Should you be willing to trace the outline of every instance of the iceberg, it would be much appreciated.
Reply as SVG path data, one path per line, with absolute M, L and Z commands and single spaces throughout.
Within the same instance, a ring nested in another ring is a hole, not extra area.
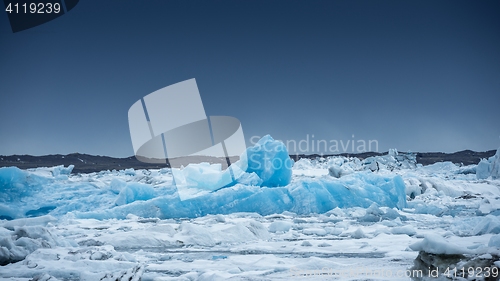
M 266 135 L 257 142 L 253 147 L 247 148 L 238 161 L 233 164 L 223 172 L 221 164 L 211 164 L 207 163 L 191 164 L 181 169 L 173 168 L 172 171 L 181 201 L 204 195 L 221 188 L 233 186 L 238 183 L 242 184 L 259 186 L 274 187 L 285 186 L 291 182 L 293 161 L 289 156 L 286 146 L 280 141 L 274 140 L 270 135 Z
M 487 179 L 489 176 L 493 179 L 499 179 L 500 177 L 500 148 L 498 148 L 496 154 L 488 159 L 489 160 L 483 159 L 479 162 L 479 163 L 476 168 L 476 175 L 478 179 Z
M 19 213 L 19 209 L 17 203 L 33 196 L 42 189 L 42 186 L 52 183 L 54 179 L 43 177 L 27 171 L 22 170 L 16 167 L 6 167 L 4 168 L 0 168 L 0 219 L 12 219 L 20 217 L 24 217 L 25 216 Z
M 185 180 L 203 193 L 188 199 L 182 198 L 178 188 L 173 183 L 173 175 L 164 170 L 110 171 L 88 174 L 71 174 L 72 166 L 52 168 L 53 173 L 48 173 L 48 168 L 29 170 L 22 170 L 15 167 L 0 168 L 0 216 L 4 219 L 12 219 L 50 215 L 56 217 L 61 217 L 67 214 L 81 218 L 107 219 L 111 218 L 124 219 L 130 214 L 145 217 L 172 218 L 192 218 L 212 214 L 227 214 L 239 212 L 250 212 L 266 215 L 287 212 L 304 215 L 315 213 L 324 213 L 336 208 L 362 207 L 367 208 L 376 202 L 376 206 L 401 209 L 407 207 L 405 185 L 400 175 L 392 174 L 374 173 L 368 170 L 354 171 L 339 178 L 327 176 L 292 178 L 292 168 L 293 164 L 283 143 L 275 140 L 269 136 L 265 136 L 253 147 L 248 148 L 239 161 L 232 165 L 233 169 L 222 172 L 220 166 L 205 164 L 188 165 L 182 172 Z M 223 177 L 227 177 L 232 170 L 235 179 L 231 184 L 216 190 L 210 190 L 210 184 L 217 184 Z
M 280 141 L 274 140 L 270 135 L 266 135 L 257 142 L 254 147 L 249 147 L 241 157 L 240 162 L 245 163 L 243 170 L 244 170 L 248 173 L 254 173 L 262 179 L 262 186 L 272 187 L 285 186 L 290 183 L 292 174 L 293 159 L 290 159 L 288 151 L 285 145 Z
M 328 177 L 316 179 L 306 179 L 295 182 L 283 187 L 263 187 L 238 184 L 230 188 L 225 188 L 200 196 L 186 200 L 182 200 L 177 196 L 162 196 L 146 201 L 135 201 L 129 204 L 105 209 L 87 212 L 75 211 L 76 218 L 112 219 L 124 219 L 128 214 L 132 214 L 143 217 L 176 218 L 193 218 L 213 214 L 228 214 L 240 212 L 253 212 L 262 215 L 268 215 L 287 211 L 302 215 L 314 213 L 325 213 L 337 207 L 341 208 L 358 207 L 368 208 L 374 203 L 380 206 L 402 209 L 406 207 L 406 198 L 404 180 L 399 176 L 382 176 L 369 172 L 363 172 L 345 176 L 341 180 Z

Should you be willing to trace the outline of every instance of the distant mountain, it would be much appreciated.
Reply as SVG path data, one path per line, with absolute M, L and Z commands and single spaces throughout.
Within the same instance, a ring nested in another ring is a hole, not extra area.
M 40 156 L 22 155 L 0 156 L 0 167 L 15 166 L 24 169 L 42 167 L 50 167 L 60 165 L 67 166 L 73 164 L 75 167 L 72 172 L 79 173 L 85 173 L 98 172 L 104 170 L 120 170 L 129 168 L 140 169 L 158 169 L 168 167 L 167 165 L 153 164 L 144 163 L 139 161 L 133 156 L 125 158 L 117 158 L 76 153 L 65 155 L 50 155 Z M 496 151 L 492 150 L 484 152 L 476 152 L 469 150 L 465 150 L 460 152 L 450 153 L 433 152 L 427 153 L 416 153 L 418 163 L 425 165 L 432 164 L 438 162 L 450 161 L 455 163 L 467 165 L 476 164 L 483 158 L 487 158 L 493 156 Z M 372 156 L 388 154 L 386 153 L 367 152 L 356 154 L 339 154 L 343 156 L 357 157 L 363 159 Z M 313 155 L 291 155 L 290 157 L 295 160 L 302 158 L 314 158 L 322 156 L 314 153 Z M 334 156 L 332 155 L 324 155 L 321 157 Z
M 466 150 L 453 153 L 443 153 L 439 152 L 423 153 L 416 153 L 417 158 L 417 162 L 426 165 L 432 164 L 438 162 L 449 161 L 455 163 L 467 165 L 476 164 L 483 158 L 488 158 L 495 155 L 496 150 L 491 150 L 484 152 L 477 152 L 469 150 Z
M 22 155 L 0 156 L 0 166 L 16 166 L 23 169 L 42 167 L 50 167 L 60 165 L 67 166 L 73 164 L 75 167 L 72 172 L 81 173 L 98 172 L 104 170 L 120 170 L 129 168 L 140 169 L 157 169 L 166 167 L 166 165 L 151 164 L 140 162 L 133 156 L 125 158 L 116 158 L 105 156 L 99 156 L 76 153 L 65 155 L 58 154 L 54 155 L 35 156 L 27 155 Z

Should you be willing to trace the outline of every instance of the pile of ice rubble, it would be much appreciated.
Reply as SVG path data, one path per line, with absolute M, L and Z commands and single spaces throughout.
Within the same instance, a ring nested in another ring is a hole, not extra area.
M 484 275 L 485 268 L 498 273 L 500 250 L 500 209 L 499 150 L 495 156 L 471 166 L 461 166 L 446 162 L 425 166 L 417 164 L 413 153 L 401 154 L 392 149 L 388 155 L 360 159 L 349 157 L 332 157 L 291 161 L 283 144 L 267 136 L 247 152 L 247 157 L 258 160 L 246 166 L 239 165 L 241 172 L 235 181 L 223 188 L 186 200 L 181 200 L 173 183 L 171 169 L 106 171 L 88 174 L 71 174 L 72 166 L 21 170 L 14 167 L 0 168 L 0 277 L 15 280 L 235 280 L 301 279 L 308 276 L 316 279 L 337 277 L 342 280 L 422 280 L 459 280 L 461 269 L 476 268 L 467 280 L 495 280 Z M 206 164 L 186 166 L 186 173 L 194 188 L 207 189 L 206 184 L 217 182 L 223 176 L 220 167 Z M 450 275 L 450 269 L 455 269 L 455 277 Z M 478 276 L 478 266 L 484 274 Z

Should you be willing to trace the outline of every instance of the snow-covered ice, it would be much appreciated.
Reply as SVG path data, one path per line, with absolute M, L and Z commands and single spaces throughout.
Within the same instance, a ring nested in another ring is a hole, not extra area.
M 446 162 L 425 166 L 417 165 L 412 154 L 402 154 L 393 149 L 388 155 L 363 159 L 340 157 L 319 158 L 314 160 L 302 159 L 294 163 L 277 149 L 280 144 L 268 137 L 260 143 L 262 149 L 246 154 L 257 161 L 247 167 L 239 166 L 246 178 L 225 187 L 185 200 L 180 199 L 170 169 L 106 171 L 87 174 L 72 174 L 72 167 L 58 167 L 21 170 L 14 167 L 0 168 L 0 278 L 11 280 L 333 280 L 495 280 L 476 273 L 478 267 L 498 276 L 500 249 L 500 180 L 494 173 L 498 157 L 488 159 L 488 177 L 476 175 L 475 171 L 483 171 L 481 165 L 461 166 Z M 216 182 L 213 178 L 206 179 L 198 175 L 210 172 L 216 178 L 221 172 L 207 163 L 187 169 L 185 174 L 200 185 Z M 446 268 L 474 268 L 476 275 L 463 279 L 458 275 L 446 278 Z M 270 166 L 275 158 L 289 166 Z M 278 153 L 262 155 L 271 148 Z
M 485 179 L 489 177 L 493 178 L 491 179 L 496 179 L 500 178 L 500 148 L 499 148 L 494 156 L 490 157 L 488 160 L 484 159 L 481 160 L 476 169 L 477 178 L 480 179 Z

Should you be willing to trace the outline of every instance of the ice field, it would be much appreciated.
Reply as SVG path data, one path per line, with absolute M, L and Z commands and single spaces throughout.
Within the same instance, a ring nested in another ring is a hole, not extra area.
M 340 157 L 302 159 L 294 163 L 282 149 L 283 144 L 265 136 L 257 145 L 247 151 L 247 156 L 258 161 L 234 167 L 235 180 L 223 188 L 211 191 L 209 186 L 228 177 L 217 165 L 201 164 L 189 166 L 180 171 L 197 196 L 182 201 L 173 182 L 172 169 L 105 171 L 87 174 L 74 174 L 71 167 L 56 167 L 22 170 L 15 167 L 0 168 L 0 278 L 8 280 L 310 280 L 500 280 L 500 153 L 475 165 L 463 166 L 447 162 L 424 166 L 416 163 L 414 155 L 389 151 L 388 155 L 363 159 Z

